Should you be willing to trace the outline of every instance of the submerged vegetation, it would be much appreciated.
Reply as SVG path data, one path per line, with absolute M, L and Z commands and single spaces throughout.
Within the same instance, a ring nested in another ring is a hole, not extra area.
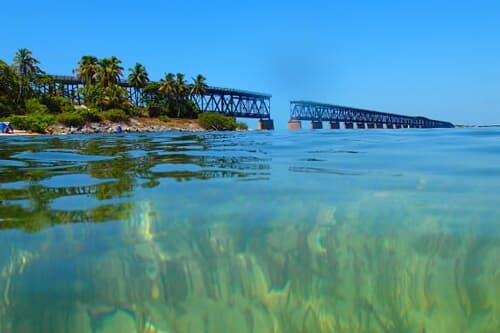
M 359 154 L 331 153 L 340 149 L 360 149 L 359 141 L 323 142 L 299 153 L 285 149 L 275 150 L 264 136 L 232 136 L 213 134 L 90 138 L 84 142 L 54 138 L 8 142 L 1 153 L 0 196 L 1 228 L 0 255 L 0 332 L 70 332 L 91 333 L 114 332 L 226 332 L 347 333 L 500 332 L 500 290 L 499 272 L 500 246 L 495 199 L 489 195 L 499 185 L 494 174 L 478 176 L 492 182 L 477 182 L 476 174 L 454 183 L 456 173 L 431 175 L 417 168 L 416 174 L 395 176 L 395 170 L 407 170 L 387 159 L 383 177 L 373 165 L 357 166 L 365 172 L 362 177 L 338 174 L 338 154 L 342 154 L 344 171 L 359 163 Z M 297 163 L 310 167 L 308 172 L 284 171 L 299 184 L 296 192 L 276 174 Z M 491 163 L 495 155 L 488 151 L 473 154 L 480 162 L 458 172 Z M 373 161 L 387 153 L 367 144 L 361 145 Z M 322 157 L 335 174 L 314 166 L 318 160 L 310 157 Z M 427 142 L 410 146 L 420 160 Z M 351 185 L 335 191 L 324 185 L 329 182 L 344 183 Z M 432 153 L 435 163 L 452 158 L 449 152 L 437 159 Z M 448 191 L 451 182 L 460 190 Z M 40 294 L 35 303 L 32 290 Z M 380 177 L 387 183 L 380 190 Z M 302 138 L 284 142 L 301 143 Z M 33 233 L 24 237 L 20 231 Z
M 73 72 L 83 84 L 77 91 L 83 105 L 77 102 L 76 96 L 65 96 L 60 86 L 56 85 L 52 77 L 48 75 L 39 67 L 40 63 L 27 48 L 17 50 L 11 65 L 0 59 L 0 120 L 12 122 L 15 127 L 36 132 L 45 132 L 49 126 L 58 123 L 67 126 L 81 126 L 88 122 L 111 121 L 127 121 L 130 117 L 179 118 L 195 119 L 200 115 L 200 111 L 192 100 L 193 95 L 204 95 L 208 86 L 205 78 L 201 73 L 188 82 L 182 73 L 167 73 L 159 82 L 151 82 L 146 67 L 138 62 L 129 70 L 126 79 L 122 61 L 115 56 L 100 59 L 90 55 L 83 55 Z M 238 125 L 235 119 L 221 115 L 213 115 L 209 126 L 202 126 L 207 129 L 233 130 L 237 128 L 246 128 L 245 124 Z M 38 89 L 44 85 L 49 89 Z

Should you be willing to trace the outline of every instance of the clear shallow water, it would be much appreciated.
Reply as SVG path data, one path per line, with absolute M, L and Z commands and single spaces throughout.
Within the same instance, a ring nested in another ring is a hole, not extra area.
M 79 333 L 124 332 L 377 332 L 500 332 L 500 129 L 467 130 L 362 130 L 183 134 L 175 133 L 91 136 L 0 138 L 0 332 L 75 332 Z

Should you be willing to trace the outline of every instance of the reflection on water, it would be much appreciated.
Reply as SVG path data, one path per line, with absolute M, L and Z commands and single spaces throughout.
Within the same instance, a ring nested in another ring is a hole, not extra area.
M 15 144 L 4 140 L 6 147 L 0 151 L 0 215 L 2 219 L 0 229 L 17 228 L 33 231 L 43 229 L 48 225 L 79 222 L 99 222 L 124 219 L 131 213 L 126 211 L 131 207 L 129 200 L 118 200 L 131 196 L 137 188 L 158 186 L 161 178 L 172 178 L 180 181 L 184 180 L 222 178 L 233 178 L 266 179 L 269 175 L 269 159 L 257 151 L 247 152 L 244 145 L 252 145 L 252 142 L 244 142 L 237 154 L 232 152 L 229 156 L 225 150 L 230 137 L 221 135 L 213 138 L 213 135 L 170 135 L 162 134 L 158 137 L 142 135 L 127 137 L 102 136 L 90 139 L 81 137 L 46 139 L 32 139 L 20 138 Z M 66 208 L 52 204 L 65 197 L 71 197 Z M 100 204 L 88 209 L 86 202 L 96 198 Z
M 0 228 L 0 332 L 257 332 L 427 332 L 500 332 L 500 204 L 497 192 L 500 182 L 499 131 L 472 132 L 468 130 L 410 131 L 331 132 L 204 134 L 197 135 L 159 134 L 32 140 L 5 144 L 0 151 Z

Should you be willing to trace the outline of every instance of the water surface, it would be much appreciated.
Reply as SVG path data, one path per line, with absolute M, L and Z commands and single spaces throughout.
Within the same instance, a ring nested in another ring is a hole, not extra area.
M 404 130 L 343 130 L 184 134 L 174 133 L 48 137 L 0 137 L 0 332 L 73 332 L 80 333 L 127 332 L 215 333 L 220 332 L 375 332 L 500 332 L 500 130 L 494 129 Z

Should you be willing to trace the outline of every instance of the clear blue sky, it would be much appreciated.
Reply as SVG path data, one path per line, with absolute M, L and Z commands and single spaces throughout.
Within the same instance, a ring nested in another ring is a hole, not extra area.
M 272 114 L 278 127 L 285 127 L 289 116 L 288 101 L 292 99 L 305 99 L 447 120 L 460 124 L 500 123 L 500 1 L 314 1 L 187 1 L 32 1 L 4 0 L 0 6 L 0 59 L 10 62 L 17 48 L 28 47 L 42 64 L 42 68 L 49 73 L 70 74 L 81 56 L 89 54 L 101 57 L 115 55 L 122 59 L 124 67 L 129 69 L 137 60 L 146 66 L 152 79 L 159 79 L 167 72 L 184 72 L 189 78 L 203 72 L 211 85 L 273 93 Z

